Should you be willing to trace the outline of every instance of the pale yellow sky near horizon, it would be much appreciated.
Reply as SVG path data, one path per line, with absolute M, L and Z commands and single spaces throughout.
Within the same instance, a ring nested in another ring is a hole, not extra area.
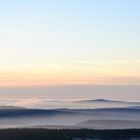
M 27 62 L 24 66 L 23 64 L 18 65 L 0 66 L 0 85 L 3 86 L 38 86 L 42 85 L 43 86 L 52 85 L 83 84 L 104 85 L 135 85 L 139 85 L 140 81 L 140 62 L 138 61 L 134 61 L 130 60 L 132 61 L 110 61 L 106 62 L 98 61 L 92 62 L 94 61 L 79 61 L 73 62 L 70 64 L 65 65 L 53 64 L 27 64 Z M 135 68 L 138 67 L 138 69 Z

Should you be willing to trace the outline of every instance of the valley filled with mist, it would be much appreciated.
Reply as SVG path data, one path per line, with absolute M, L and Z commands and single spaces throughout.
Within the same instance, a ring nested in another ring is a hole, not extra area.
M 0 128 L 73 128 L 78 129 L 82 128 L 99 129 L 127 129 L 140 128 L 140 102 L 133 102 L 119 101 L 102 99 L 86 100 L 63 101 L 61 100 L 50 100 L 40 99 L 40 101 L 39 102 L 35 102 L 34 107 L 27 108 L 26 106 L 20 106 L 24 104 L 22 104 L 19 106 L 15 106 L 17 101 L 12 100 L 10 106 L 10 102 L 9 100 L 9 105 L 5 105 L 0 107 Z M 42 100 L 42 105 L 41 103 Z

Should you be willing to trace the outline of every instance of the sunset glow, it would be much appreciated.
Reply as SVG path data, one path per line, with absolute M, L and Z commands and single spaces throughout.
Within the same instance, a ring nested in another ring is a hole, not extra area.
M 68 2 L 62 0 L 56 1 L 58 0 L 45 1 L 47 0 L 35 1 L 31 0 L 19 1 L 15 0 L 12 2 L 8 0 L 8 2 L 3 1 L 0 5 L 0 15 L 1 19 L 0 26 L 0 39 L 1 37 L 0 46 L 0 86 L 32 86 L 63 85 L 73 84 L 114 85 L 140 85 L 140 40 L 139 42 L 140 34 L 140 18 L 138 18 L 140 11 L 138 1 L 131 2 L 126 0 L 120 1 L 98 0 L 93 1 L 91 0 L 84 1 L 76 0 L 77 1 L 72 0 Z

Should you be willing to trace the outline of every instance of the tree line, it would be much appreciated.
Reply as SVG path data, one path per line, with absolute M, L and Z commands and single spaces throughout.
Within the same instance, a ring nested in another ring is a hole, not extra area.
M 95 138 L 101 140 L 128 140 L 132 138 L 140 138 L 140 129 L 124 130 L 101 130 L 83 129 L 43 129 L 39 128 L 41 129 L 1 129 L 0 132 L 0 140 L 72 140 L 75 138 L 79 138 L 82 140 L 86 140 L 86 138 L 89 138 L 94 140 Z

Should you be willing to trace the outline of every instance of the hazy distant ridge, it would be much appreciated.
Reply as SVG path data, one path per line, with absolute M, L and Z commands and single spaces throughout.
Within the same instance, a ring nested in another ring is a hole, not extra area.
M 121 103 L 134 104 L 140 104 L 140 102 L 136 102 L 122 101 L 113 100 L 101 99 L 92 99 L 94 100 L 90 99 L 86 99 L 88 100 L 80 100 L 76 102 L 88 102 L 93 103 L 91 102 L 95 103 L 93 102 L 98 102 L 101 103 L 99 102 L 104 103 Z
M 48 128 L 47 126 L 51 127 L 52 126 L 61 126 L 70 127 L 70 129 L 73 125 L 75 127 L 86 128 L 101 128 L 99 129 L 108 128 L 140 128 L 140 109 L 126 108 L 110 108 L 90 109 L 32 109 L 13 107 L 1 107 L 0 110 L 0 127 L 16 127 L 41 126 L 45 126 Z

